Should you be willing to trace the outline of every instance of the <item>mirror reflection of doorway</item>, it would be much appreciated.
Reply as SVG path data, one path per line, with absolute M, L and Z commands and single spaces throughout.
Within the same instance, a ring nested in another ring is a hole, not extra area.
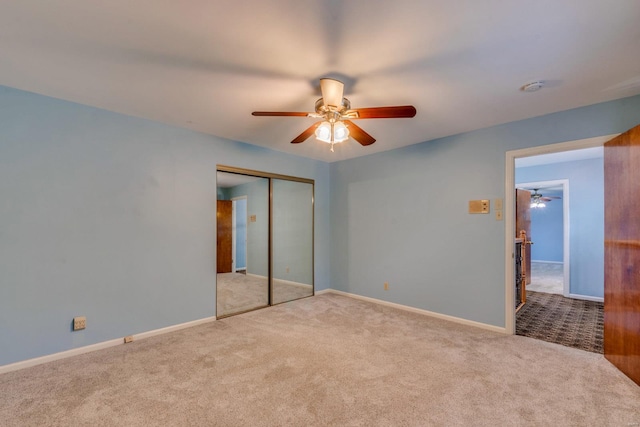
M 217 316 L 222 317 L 269 306 L 268 259 L 268 245 L 269 179 L 224 172 L 217 172 L 217 293 Z M 237 252 L 246 253 L 246 259 L 240 259 Z M 238 219 L 243 212 L 244 218 Z M 238 203 L 241 199 L 245 203 Z
M 232 212 L 232 252 L 233 256 L 232 271 L 235 272 L 246 274 L 246 261 L 247 255 L 246 251 L 247 237 L 247 196 L 240 196 L 232 199 Z
M 234 168 L 218 167 L 217 178 L 217 289 L 216 314 L 219 318 L 241 313 L 313 295 L 313 181 Z

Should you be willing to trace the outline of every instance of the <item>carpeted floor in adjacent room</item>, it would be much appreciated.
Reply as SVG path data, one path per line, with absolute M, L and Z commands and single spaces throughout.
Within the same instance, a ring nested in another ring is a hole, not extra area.
M 603 353 L 604 318 L 604 304 L 600 302 L 589 301 L 566 298 L 561 295 L 548 293 L 535 292 L 527 290 L 527 302 L 518 312 L 516 316 L 516 334 L 601 354 Z
M 334 294 L 323 294 L 115 347 L 0 375 L 0 425 L 11 426 L 412 426 L 626 426 L 640 424 L 640 387 L 623 375 L 601 355 L 519 336 L 511 336 L 450 322 Z

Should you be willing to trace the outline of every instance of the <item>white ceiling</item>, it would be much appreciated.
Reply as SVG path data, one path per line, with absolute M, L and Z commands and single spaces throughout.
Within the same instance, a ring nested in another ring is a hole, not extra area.
M 150 0 L 97 2 L 84 0 L 24 0 L 0 2 L 0 84 L 187 128 L 227 138 L 326 161 L 334 161 L 383 151 L 458 133 L 632 95 L 640 94 L 640 1 L 636 0 L 454 0 L 383 1 L 379 0 L 276 0 L 223 2 L 214 0 L 166 1 Z M 253 110 L 311 111 L 318 96 L 318 78 L 331 75 L 346 81 L 346 94 L 354 108 L 412 104 L 418 112 L 414 119 L 359 120 L 357 124 L 377 139 L 374 145 L 364 148 L 351 139 L 331 153 L 327 145 L 311 138 L 302 144 L 292 145 L 289 141 L 313 123 L 313 119 L 290 117 L 252 117 Z M 524 93 L 518 88 L 535 79 L 546 80 L 546 87 L 536 93 Z

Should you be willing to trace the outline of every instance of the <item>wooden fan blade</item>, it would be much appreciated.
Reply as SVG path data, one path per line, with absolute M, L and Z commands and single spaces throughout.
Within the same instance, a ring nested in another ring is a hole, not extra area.
M 410 105 L 404 106 L 377 107 L 349 110 L 356 113 L 356 117 L 350 117 L 353 118 L 361 119 L 384 118 L 410 118 L 416 116 L 416 108 Z
M 277 112 L 259 111 L 255 111 L 251 113 L 254 116 L 289 116 L 302 117 L 306 117 L 310 114 L 309 113 L 303 112 Z
M 313 135 L 316 129 L 322 122 L 317 122 L 308 128 L 298 136 L 291 141 L 292 144 L 295 144 L 303 142 L 307 139 L 312 135 Z
M 370 135 L 354 123 L 348 120 L 344 120 L 344 122 L 347 127 L 349 131 L 349 135 L 363 146 L 367 146 L 372 144 L 377 140 Z

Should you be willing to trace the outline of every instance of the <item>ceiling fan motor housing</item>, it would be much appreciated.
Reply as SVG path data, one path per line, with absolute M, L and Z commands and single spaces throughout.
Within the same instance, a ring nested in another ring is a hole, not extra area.
M 350 101 L 346 98 L 342 98 L 342 102 L 340 106 L 336 107 L 330 106 L 325 105 L 323 98 L 319 98 L 315 104 L 315 111 L 320 115 L 325 117 L 331 113 L 336 113 L 340 116 L 352 107 L 351 106 Z M 329 119 L 329 117 L 326 118 Z

